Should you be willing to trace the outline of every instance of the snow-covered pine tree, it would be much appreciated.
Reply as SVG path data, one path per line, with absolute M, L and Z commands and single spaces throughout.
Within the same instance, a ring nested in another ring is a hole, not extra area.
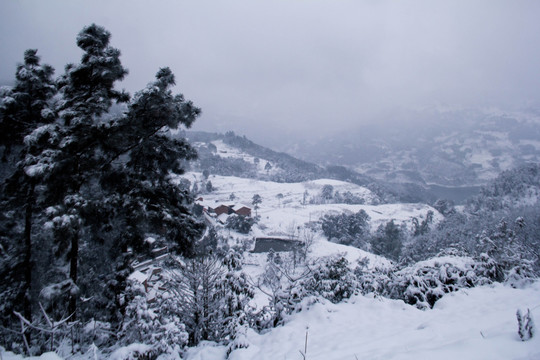
M 249 324 L 251 310 L 249 307 L 249 302 L 254 296 L 254 290 L 250 284 L 246 275 L 242 270 L 242 262 L 243 258 L 242 253 L 230 249 L 223 259 L 223 263 L 226 267 L 227 271 L 220 285 L 221 299 L 221 321 L 220 338 L 232 343 L 231 348 L 247 347 L 243 338 L 245 331 Z
M 52 77 L 54 70 L 51 66 L 46 64 L 42 65 L 36 49 L 27 49 L 24 54 L 24 63 L 18 64 L 15 75 L 16 81 L 13 88 L 7 89 L 0 100 L 0 146 L 3 150 L 2 157 L 2 162 L 6 163 L 13 147 L 20 149 L 23 144 L 23 138 L 42 124 L 49 123 L 54 120 L 54 113 L 50 107 L 50 101 L 56 92 L 56 87 Z
M 207 340 L 220 341 L 220 336 L 221 324 L 220 311 L 221 295 L 220 288 L 224 275 L 224 270 L 220 261 L 216 256 L 205 256 L 188 260 L 185 264 L 180 264 L 181 268 L 179 271 L 173 270 L 171 274 L 170 288 L 177 304 L 177 310 L 180 315 L 189 335 L 189 345 L 197 345 L 200 341 Z
M 134 343 L 143 343 L 152 347 L 152 355 L 156 357 L 162 354 L 168 354 L 173 358 L 178 358 L 179 354 L 187 343 L 188 339 L 188 334 L 178 312 L 178 299 L 158 293 L 151 303 L 148 301 L 146 292 L 141 284 L 130 282 L 125 292 L 125 296 L 128 303 L 126 307 L 122 326 L 120 330 L 120 340 L 122 344 L 128 345 Z
M 48 262 L 43 261 L 39 272 L 48 279 L 48 285 L 43 292 L 43 300 L 48 299 L 53 318 L 64 318 L 71 313 L 84 321 L 92 316 L 107 321 L 121 318 L 122 305 L 121 300 L 132 257 L 148 248 L 143 241 L 149 233 L 155 235 L 171 249 L 187 255 L 193 255 L 193 241 L 202 234 L 203 225 L 197 222 L 189 212 L 191 197 L 188 191 L 174 184 L 174 175 L 182 173 L 185 161 L 195 158 L 195 152 L 185 140 L 171 137 L 168 130 L 191 125 L 201 111 L 180 95 L 173 95 L 174 76 L 168 68 L 160 69 L 154 82 L 135 96 L 125 114 L 111 115 L 110 110 L 112 103 L 129 100 L 127 94 L 114 90 L 115 83 L 127 74 L 119 59 L 120 52 L 109 45 L 110 33 L 102 27 L 92 25 L 82 29 L 77 38 L 77 43 L 84 52 L 80 64 L 66 66 L 66 74 L 57 82 L 60 89 L 58 111 L 59 119 L 55 123 L 39 127 L 26 137 L 27 145 L 33 150 L 27 152 L 21 170 L 30 177 L 40 180 L 40 216 L 49 220 L 40 232 L 45 236 L 53 235 L 56 241 L 54 246 L 44 248 L 42 254 L 51 255 Z M 8 228 L 1 226 L 0 235 L 6 240 Z M 0 219 L 10 222 L 6 212 L 2 211 Z M 2 257 L 9 248 L 2 243 Z M 7 286 L 11 293 L 19 291 L 13 286 Z M 78 305 L 78 298 L 86 299 Z
M 181 94 L 173 95 L 171 89 L 175 83 L 174 76 L 169 68 L 161 68 L 156 75 L 156 80 L 145 89 L 135 94 L 125 117 L 117 121 L 109 143 L 115 156 L 102 168 L 104 172 L 101 183 L 111 200 L 115 205 L 115 214 L 124 220 L 125 225 L 118 239 L 125 250 L 127 247 L 140 248 L 146 233 L 158 234 L 167 241 L 168 248 L 189 257 L 194 255 L 194 241 L 202 236 L 204 225 L 196 220 L 188 209 L 194 199 L 187 189 L 176 186 L 173 176 L 184 173 L 183 162 L 196 158 L 196 153 L 186 139 L 173 138 L 169 132 L 182 126 L 189 128 L 201 111 L 190 102 L 186 101 Z
M 29 49 L 24 52 L 24 63 L 17 66 L 15 86 L 4 93 L 0 103 L 0 146 L 3 150 L 2 159 L 2 171 L 0 175 L 2 214 L 0 221 L 0 245 L 3 250 L 0 275 L 4 280 L 0 286 L 0 292 L 3 304 L 1 312 L 3 326 L 8 326 L 7 322 L 12 316 L 14 310 L 21 311 L 27 320 L 32 321 L 32 307 L 37 304 L 33 300 L 36 291 L 33 287 L 33 250 L 34 236 L 33 231 L 36 196 L 36 186 L 41 182 L 37 172 L 25 171 L 23 157 L 38 152 L 42 145 L 32 137 L 24 138 L 37 128 L 54 120 L 54 113 L 51 109 L 51 100 L 57 91 L 52 78 L 54 71 L 50 65 L 41 65 L 36 49 Z
M 52 221 L 58 243 L 58 253 L 65 253 L 69 266 L 69 276 L 74 286 L 70 292 L 67 312 L 76 318 L 77 302 L 77 285 L 79 281 L 79 250 L 87 245 L 92 233 L 83 231 L 88 219 L 93 213 L 86 210 L 101 199 L 101 193 L 97 181 L 101 164 L 105 161 L 107 150 L 106 143 L 108 132 L 108 125 L 103 117 L 108 111 L 114 101 L 128 101 L 128 95 L 114 89 L 115 82 L 123 79 L 128 71 L 121 65 L 119 51 L 109 45 L 110 33 L 102 27 L 92 24 L 81 31 L 77 37 L 77 44 L 84 52 L 80 63 L 67 65 L 65 74 L 60 78 L 58 84 L 62 99 L 58 109 L 61 121 L 58 133 L 59 140 L 53 148 L 44 150 L 34 161 L 41 162 L 48 158 L 52 163 L 47 175 L 48 199 L 50 203 L 56 205 Z

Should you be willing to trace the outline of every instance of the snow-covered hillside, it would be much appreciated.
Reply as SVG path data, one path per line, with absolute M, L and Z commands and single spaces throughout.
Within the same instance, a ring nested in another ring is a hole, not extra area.
M 540 335 L 523 343 L 519 338 L 517 332 L 516 310 L 529 308 L 536 319 L 540 318 L 540 281 L 527 288 L 515 289 L 499 284 L 458 291 L 447 295 L 437 302 L 433 310 L 421 311 L 400 301 L 380 298 L 357 296 L 344 303 L 334 304 L 324 301 L 314 305 L 311 309 L 292 315 L 286 324 L 263 334 L 248 331 L 245 341 L 247 348 L 235 350 L 230 356 L 230 360 L 267 359 L 303 359 L 299 351 L 304 351 L 307 331 L 307 352 L 305 358 L 311 360 L 400 359 L 476 360 L 480 359 L 491 360 L 532 360 L 540 358 Z M 210 343 L 206 343 L 188 352 L 187 360 L 225 360 L 227 348 Z
M 216 140 L 211 142 L 217 149 L 216 155 L 222 158 L 240 159 L 248 163 L 253 163 L 256 167 L 258 173 L 263 174 L 271 174 L 275 173 L 278 169 L 273 165 L 271 160 L 258 158 L 254 156 L 248 154 L 235 147 L 233 147 L 227 144 L 222 140 Z
M 464 287 L 455 292 L 447 293 L 436 301 L 433 309 L 419 310 L 416 306 L 370 293 L 364 296 L 358 294 L 334 304 L 322 296 L 306 296 L 300 303 L 301 312 L 288 312 L 277 326 L 264 328 L 258 334 L 252 327 L 241 330 L 234 341 L 240 348 L 204 341 L 195 347 L 187 348 L 182 360 L 308 359 L 312 360 L 355 359 L 501 359 L 531 360 L 540 358 L 540 336 L 523 343 L 517 333 L 516 311 L 530 309 L 533 317 L 540 316 L 540 282 L 536 281 L 517 289 L 498 283 L 471 288 Z M 366 188 L 342 181 L 322 179 L 297 183 L 280 183 L 227 176 L 210 175 L 207 179 L 202 173 L 191 172 L 175 179 L 185 186 L 187 180 L 203 189 L 197 202 L 204 207 L 215 208 L 220 205 L 245 205 L 261 218 L 247 235 L 237 233 L 220 225 L 216 226 L 218 233 L 232 245 L 244 245 L 256 237 L 273 237 L 302 240 L 304 230 L 312 231 L 313 241 L 305 259 L 287 275 L 297 276 L 307 268 L 315 268 L 329 257 L 345 258 L 351 271 L 356 271 L 360 260 L 366 269 L 384 275 L 384 271 L 395 271 L 393 264 L 385 258 L 354 247 L 329 242 L 314 223 L 327 214 L 354 213 L 363 210 L 369 215 L 371 230 L 390 220 L 407 225 L 412 224 L 412 218 L 425 219 L 429 211 L 433 212 L 433 223 L 441 221 L 444 217 L 433 208 L 424 204 L 378 204 L 376 196 Z M 243 255 L 242 271 L 255 293 L 248 306 L 254 312 L 261 312 L 271 304 L 268 288 L 261 280 L 267 273 L 269 266 L 269 256 L 267 252 L 257 253 L 246 251 Z M 105 355 L 90 349 L 83 354 L 59 356 L 50 352 L 34 359 L 47 360 L 88 360 L 102 357 L 112 359 L 132 359 L 135 350 L 146 351 L 151 348 L 146 344 L 133 343 L 116 349 L 111 353 Z M 364 204 L 330 203 L 336 199 L 326 199 L 320 195 L 329 184 L 334 193 L 351 193 Z M 416 263 L 405 270 L 412 274 L 430 266 L 438 272 L 436 263 L 457 260 L 451 256 Z M 6 352 L 0 348 L 1 360 L 22 360 L 21 356 Z M 292 262 L 292 253 L 281 253 L 281 259 L 287 268 Z M 257 193 L 263 199 L 256 211 L 253 207 L 252 200 Z M 471 257 L 462 269 L 476 266 Z M 207 190 L 205 185 L 210 181 L 212 190 Z M 288 291 L 286 286 L 277 291 Z M 283 276 L 281 282 L 288 282 Z
M 252 198 L 256 194 L 261 195 L 262 201 L 257 213 L 261 218 L 259 224 L 253 230 L 253 236 L 286 236 L 295 235 L 299 227 L 303 227 L 306 223 L 317 221 L 325 214 L 353 213 L 363 210 L 369 215 L 372 231 L 381 224 L 392 220 L 409 225 L 413 218 L 424 219 L 428 211 L 433 211 L 435 224 L 443 218 L 436 210 L 427 204 L 376 204 L 378 199 L 371 191 L 363 187 L 342 181 L 327 179 L 322 179 L 298 183 L 279 183 L 234 177 L 212 175 L 208 178 L 214 188 L 212 192 L 200 195 L 203 199 L 200 203 L 204 206 L 216 207 L 222 204 L 228 205 L 241 204 L 251 207 Z M 364 200 L 365 204 L 359 205 L 324 203 L 324 199 L 319 199 L 324 185 L 332 185 L 334 192 L 344 193 L 348 192 Z M 183 176 L 193 183 L 204 181 L 202 174 L 192 172 Z

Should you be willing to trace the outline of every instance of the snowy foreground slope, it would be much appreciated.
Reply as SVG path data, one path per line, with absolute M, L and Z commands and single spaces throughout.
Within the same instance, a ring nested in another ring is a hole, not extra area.
M 307 360 L 401 359 L 474 360 L 480 359 L 493 360 L 531 360 L 540 359 L 540 334 L 525 342 L 520 341 L 517 332 L 516 310 L 530 308 L 535 319 L 540 319 L 540 281 L 522 289 L 516 289 L 500 284 L 463 290 L 446 295 L 436 303 L 434 309 L 425 311 L 419 310 L 400 301 L 369 297 L 357 296 L 344 303 L 336 304 L 324 302 L 313 305 L 308 310 L 292 315 L 284 326 L 275 328 L 261 335 L 248 331 L 245 341 L 249 348 L 235 350 L 229 355 L 231 360 L 256 360 L 302 359 L 300 350 L 304 351 L 306 329 L 308 333 Z M 226 347 L 208 342 L 189 350 L 184 360 L 226 360 Z M 0 348 L 1 360 L 22 360 L 22 356 L 6 353 Z M 56 360 L 62 359 L 55 354 L 49 353 L 33 359 Z M 68 359 L 78 360 L 84 357 L 76 356 Z M 88 356 L 83 359 L 94 359 Z
M 303 359 L 300 350 L 304 351 L 306 331 L 308 332 L 307 359 L 313 360 L 364 359 L 457 359 L 462 360 L 471 359 L 509 360 L 540 359 L 540 334 L 525 342 L 520 341 L 517 332 L 516 310 L 530 308 L 534 317 L 540 320 L 540 281 L 524 289 L 516 289 L 500 284 L 469 289 L 445 295 L 432 310 L 423 311 L 399 301 L 380 298 L 357 296 L 345 303 L 335 304 L 328 302 L 313 305 L 310 309 L 293 315 L 286 324 L 261 335 L 251 331 L 247 333 L 246 342 L 250 347 L 233 351 L 228 359 L 236 360 L 259 359 Z M 226 358 L 226 347 L 207 343 L 188 351 L 187 360 L 221 360 Z

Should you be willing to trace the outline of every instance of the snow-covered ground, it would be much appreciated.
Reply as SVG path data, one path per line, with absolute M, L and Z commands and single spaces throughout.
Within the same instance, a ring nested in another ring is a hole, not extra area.
M 313 305 L 309 310 L 292 315 L 286 324 L 263 334 L 248 331 L 246 340 L 249 348 L 236 350 L 229 356 L 230 360 L 265 359 L 303 359 L 299 351 L 304 351 L 306 331 L 308 335 L 306 360 L 403 359 L 474 360 L 478 359 L 495 360 L 511 360 L 540 359 L 540 333 L 525 343 L 519 339 L 517 332 L 516 310 L 529 308 L 536 319 L 540 319 L 540 281 L 524 289 L 516 289 L 500 284 L 464 290 L 446 295 L 436 303 L 434 309 L 423 311 L 399 301 L 380 298 L 357 296 L 345 303 L 335 304 L 325 302 Z M 188 351 L 186 360 L 225 360 L 226 347 L 207 343 Z
M 234 360 L 257 359 L 303 359 L 300 351 L 304 350 L 307 331 L 308 339 L 306 359 L 460 359 L 540 359 L 540 335 L 527 342 L 520 341 L 517 332 L 516 310 L 529 308 L 537 319 L 540 315 L 540 281 L 524 289 L 516 289 L 499 284 L 464 290 L 446 295 L 436 303 L 434 309 L 423 311 L 399 301 L 369 296 L 355 296 L 345 303 L 333 304 L 323 300 L 306 310 L 291 316 L 284 325 L 260 334 L 248 329 L 245 341 L 250 347 L 233 351 L 228 358 Z M 392 219 L 409 224 L 413 216 L 423 220 L 428 210 L 435 212 L 434 221 L 438 222 L 442 217 L 435 209 L 423 204 L 350 205 L 344 204 L 303 204 L 303 195 L 307 189 L 310 196 L 318 194 L 327 183 L 340 192 L 349 191 L 364 198 L 368 204 L 373 195 L 366 188 L 335 180 L 321 180 L 291 184 L 284 184 L 231 177 L 209 176 L 216 190 L 203 196 L 206 205 L 230 204 L 229 195 L 235 193 L 235 202 L 250 206 L 253 194 L 259 194 L 263 200 L 258 213 L 262 218 L 249 236 L 287 235 L 311 221 L 316 221 L 326 214 L 365 210 L 371 218 L 372 231 L 380 224 Z M 307 260 L 334 254 L 344 254 L 353 266 L 358 259 L 368 257 L 370 267 L 385 267 L 390 263 L 383 258 L 358 249 L 329 242 L 318 232 Z M 227 347 L 205 342 L 201 346 L 189 350 L 186 356 L 187 360 L 226 360 Z M 263 271 L 266 261 L 266 254 L 246 253 L 244 270 L 254 281 Z M 258 291 L 254 301 L 256 306 L 263 305 L 268 300 Z M 201 174 L 191 173 L 186 176 L 191 181 L 201 181 Z
M 307 359 L 311 360 L 356 359 L 486 359 L 493 360 L 502 359 L 529 360 L 540 359 L 540 334 L 523 343 L 517 335 L 516 309 L 530 309 L 534 318 L 540 319 L 540 280 L 525 288 L 516 289 L 500 284 L 460 290 L 446 295 L 436 303 L 433 309 L 422 311 L 401 301 L 379 297 L 357 295 L 345 302 L 333 304 L 321 298 L 318 303 L 307 306 L 300 312 L 288 317 L 284 325 L 259 334 L 252 330 L 247 331 L 244 342 L 249 347 L 235 350 L 229 356 L 230 360 L 263 359 Z M 423 204 L 348 205 L 344 204 L 304 204 L 304 193 L 314 196 L 320 193 L 324 185 L 332 185 L 335 191 L 348 191 L 365 199 L 368 204 L 376 197 L 368 190 L 354 184 L 333 180 L 319 180 L 301 183 L 287 184 L 211 175 L 210 180 L 216 190 L 203 196 L 201 203 L 214 206 L 233 203 L 250 206 L 253 194 L 259 194 L 264 199 L 258 210 L 261 220 L 249 235 L 231 234 L 241 239 L 250 239 L 257 236 L 301 236 L 300 232 L 307 222 L 318 220 L 323 214 L 333 213 L 366 211 L 370 217 L 372 229 L 391 219 L 408 224 L 414 216 L 422 220 L 430 209 L 434 214 L 434 222 L 440 221 L 442 217 L 435 209 Z M 359 249 L 329 242 L 319 233 L 314 233 L 313 244 L 308 255 L 308 262 L 331 254 L 343 254 L 353 267 L 358 259 L 369 258 L 369 267 L 383 268 L 391 264 L 388 260 Z M 227 346 L 206 342 L 187 351 L 184 360 L 227 360 Z M 244 270 L 254 284 L 262 273 L 266 264 L 267 254 L 245 252 Z M 259 308 L 268 303 L 268 297 L 257 290 L 253 305 Z M 91 353 L 69 356 L 69 360 L 88 360 L 102 357 Z M 0 360 L 21 360 L 23 357 L 6 352 L 0 347 Z M 63 360 L 57 354 L 47 353 L 33 360 Z M 200 173 L 189 173 L 184 176 L 192 182 L 204 180 Z M 146 345 L 133 344 L 118 350 L 126 352 Z M 113 353 L 110 358 L 123 358 L 121 353 Z M 306 345 L 307 332 L 307 352 L 304 358 L 301 353 Z M 234 201 L 228 200 L 232 192 L 236 195 Z
M 406 360 L 430 359 L 445 360 L 533 360 L 540 359 L 540 334 L 525 342 L 520 340 L 517 333 L 516 310 L 529 308 L 535 319 L 540 319 L 540 281 L 522 289 L 516 289 L 500 284 L 474 288 L 447 294 L 435 304 L 434 309 L 423 311 L 399 301 L 367 296 L 357 296 L 344 303 L 334 304 L 323 301 L 302 312 L 290 316 L 286 324 L 261 334 L 249 330 L 245 340 L 250 347 L 233 351 L 230 355 L 230 360 L 250 360 L 303 359 L 299 351 L 304 351 L 307 331 L 307 348 L 306 359 L 313 360 L 395 359 Z M 227 347 L 212 343 L 204 343 L 188 351 L 184 360 L 225 360 Z M 24 357 L 6 352 L 0 348 L 0 359 L 5 360 L 20 360 Z M 62 360 L 56 354 L 48 353 L 32 360 Z M 77 356 L 71 359 L 83 359 Z
M 249 155 L 235 147 L 230 146 L 226 144 L 221 140 L 217 140 L 212 142 L 216 147 L 218 156 L 224 158 L 240 159 L 245 161 L 249 163 L 255 163 L 255 157 Z M 258 172 L 271 174 L 277 172 L 277 167 L 276 169 L 270 161 L 270 164 L 273 168 L 266 170 L 266 165 L 269 161 L 264 159 L 259 159 L 259 163 L 256 163 Z

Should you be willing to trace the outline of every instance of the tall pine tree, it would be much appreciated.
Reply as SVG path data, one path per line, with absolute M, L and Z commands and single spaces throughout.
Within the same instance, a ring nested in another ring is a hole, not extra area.
M 57 239 L 57 255 L 65 254 L 69 267 L 68 276 L 70 280 L 68 313 L 75 317 L 76 311 L 79 256 L 79 250 L 82 245 L 80 241 L 92 236 L 83 230 L 88 223 L 84 216 L 93 213 L 88 211 L 101 196 L 99 189 L 96 185 L 99 175 L 99 167 L 106 159 L 106 143 L 109 124 L 103 117 L 114 102 L 128 101 L 128 95 L 114 89 L 115 82 L 122 80 L 127 73 L 120 61 L 120 51 L 109 45 L 110 33 L 102 27 L 92 24 L 81 31 L 77 38 L 77 45 L 84 51 L 80 64 L 66 66 L 66 73 L 60 78 L 58 85 L 62 99 L 59 106 L 60 123 L 52 136 L 57 140 L 51 146 L 30 161 L 29 168 L 44 168 L 37 166 L 44 163 L 49 165 L 44 169 L 47 185 L 47 201 L 55 205 L 51 223 Z
M 124 155 L 115 157 L 108 167 L 108 172 L 103 179 L 103 186 L 115 196 L 121 195 L 122 209 L 128 210 L 123 215 L 126 219 L 126 227 L 122 237 L 132 246 L 142 246 L 141 242 L 146 233 L 155 234 L 166 240 L 167 245 L 178 252 L 188 256 L 193 255 L 193 241 L 202 235 L 203 225 L 195 221 L 189 210 L 189 206 L 193 199 L 188 191 L 175 185 L 173 175 L 182 175 L 184 162 L 196 158 L 196 152 L 185 139 L 174 138 L 169 131 L 181 127 L 190 127 L 200 112 L 190 101 L 186 101 L 181 94 L 173 95 L 170 89 L 175 83 L 174 76 L 169 68 L 161 68 L 156 75 L 156 80 L 134 96 L 126 116 L 118 122 L 113 143 L 116 147 L 113 153 Z
M 3 302 L 1 314 L 4 321 L 12 317 L 14 311 L 22 312 L 27 319 L 32 320 L 32 306 L 34 302 L 33 275 L 34 261 L 33 248 L 34 218 L 36 195 L 36 188 L 40 183 L 40 179 L 31 171 L 25 171 L 23 158 L 38 151 L 42 144 L 29 134 L 39 127 L 54 121 L 55 117 L 51 101 L 57 90 L 52 77 L 54 70 L 50 65 L 41 65 L 36 49 L 30 49 L 24 52 L 24 63 L 18 65 L 15 76 L 16 80 L 14 87 L 5 92 L 0 102 L 0 146 L 2 150 L 1 197 L 3 214 L 0 222 L 1 246 L 4 251 L 0 273 L 4 281 L 0 291 Z

